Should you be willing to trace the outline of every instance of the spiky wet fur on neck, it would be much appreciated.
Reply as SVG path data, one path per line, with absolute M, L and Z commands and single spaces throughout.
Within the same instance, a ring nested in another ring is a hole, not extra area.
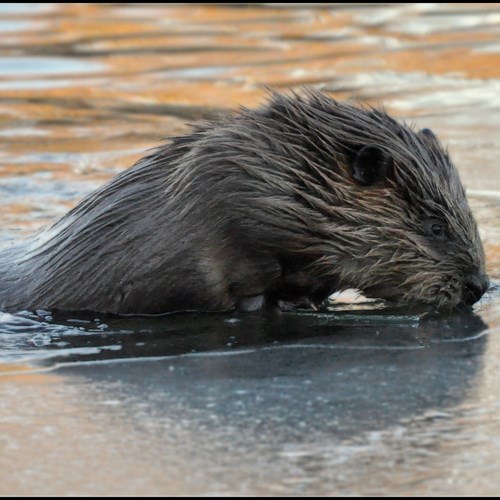
M 455 167 L 436 139 L 395 121 L 381 110 L 339 103 L 319 92 L 309 90 L 303 96 L 272 94 L 267 105 L 255 110 L 245 110 L 197 126 L 189 136 L 177 137 L 89 196 L 50 229 L 34 237 L 25 244 L 0 254 L 0 269 L 5 277 L 0 284 L 0 304 L 4 309 L 49 308 L 125 313 L 160 313 L 178 309 L 221 310 L 233 308 L 241 299 L 261 295 L 279 299 L 306 296 L 317 300 L 338 289 L 357 288 L 369 295 L 403 302 L 452 307 L 459 303 L 465 275 L 484 270 L 484 255 L 477 229 Z M 359 149 L 374 144 L 393 159 L 393 176 L 373 186 L 362 186 L 352 178 L 352 163 Z M 422 229 L 422 221 L 429 218 L 444 220 L 450 235 L 445 245 L 430 241 Z

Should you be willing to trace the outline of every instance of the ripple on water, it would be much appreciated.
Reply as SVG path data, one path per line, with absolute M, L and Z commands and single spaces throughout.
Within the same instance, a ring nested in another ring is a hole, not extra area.
M 42 57 L 16 56 L 8 57 L 4 56 L 0 58 L 1 78 L 13 76 L 46 75 L 55 75 L 84 74 L 102 71 L 106 69 L 105 64 L 74 58 L 50 57 Z

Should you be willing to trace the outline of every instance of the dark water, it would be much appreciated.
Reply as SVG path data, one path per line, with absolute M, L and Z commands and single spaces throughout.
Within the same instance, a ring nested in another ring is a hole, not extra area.
M 337 98 L 381 102 L 397 117 L 434 130 L 447 144 L 464 181 L 484 240 L 492 288 L 471 313 L 445 317 L 407 311 L 378 309 L 374 303 L 325 313 L 176 315 L 160 318 L 131 318 L 52 316 L 47 312 L 0 315 L 0 494 L 215 494 L 400 495 L 451 494 L 497 495 L 500 484 L 500 178 L 498 160 L 500 153 L 500 6 L 467 4 L 230 6 L 49 4 L 1 4 L 0 13 L 0 244 L 6 245 L 62 215 L 84 195 L 133 162 L 164 138 L 188 129 L 186 123 L 240 104 L 254 106 L 263 100 L 266 86 L 282 88 L 311 84 L 329 91 Z

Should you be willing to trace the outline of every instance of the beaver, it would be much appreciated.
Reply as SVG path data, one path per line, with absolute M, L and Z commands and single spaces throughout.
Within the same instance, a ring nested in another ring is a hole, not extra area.
M 0 308 L 8 311 L 41 309 L 129 314 L 160 314 L 175 311 L 203 311 L 254 310 L 277 304 L 284 308 L 303 304 L 314 306 L 335 291 L 354 287 L 366 295 L 408 305 L 419 304 L 436 310 L 473 305 L 488 288 L 483 247 L 457 171 L 448 154 L 430 129 L 417 130 L 392 118 L 383 108 L 340 102 L 315 89 L 284 94 L 271 91 L 266 103 L 257 109 L 243 108 L 193 126 L 191 134 L 175 137 L 95 191 L 51 227 L 0 252 Z

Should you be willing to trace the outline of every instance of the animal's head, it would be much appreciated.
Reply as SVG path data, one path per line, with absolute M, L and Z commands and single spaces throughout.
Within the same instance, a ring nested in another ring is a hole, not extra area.
M 456 168 L 434 134 L 429 129 L 417 130 L 397 122 L 381 110 L 341 104 L 320 93 L 312 92 L 306 99 L 279 98 L 276 106 L 286 107 L 291 123 L 302 130 L 304 150 L 301 154 L 304 172 L 297 195 L 301 197 L 307 185 L 307 204 L 321 210 L 324 235 L 330 234 L 329 243 L 324 245 L 323 256 L 316 263 L 325 274 L 333 274 L 342 288 L 358 288 L 367 295 L 407 303 L 421 303 L 440 308 L 452 308 L 462 305 L 471 305 L 480 299 L 490 284 L 485 272 L 484 253 L 476 223 L 470 209 Z

